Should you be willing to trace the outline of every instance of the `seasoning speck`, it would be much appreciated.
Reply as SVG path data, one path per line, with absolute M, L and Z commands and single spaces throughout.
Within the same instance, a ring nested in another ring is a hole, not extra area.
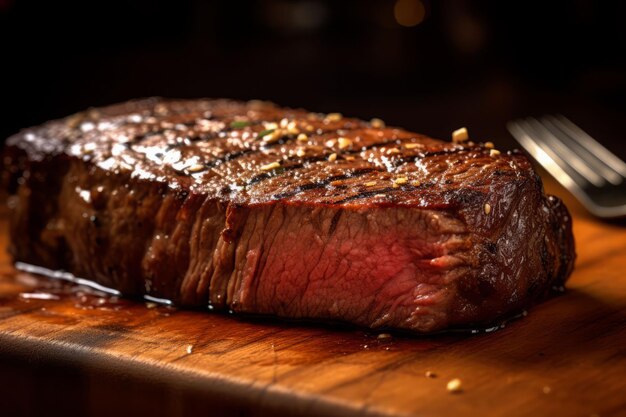
M 351 146 L 352 145 L 352 141 L 350 139 L 342 137 L 338 138 L 338 143 L 339 149 L 344 149 Z
M 299 157 L 304 157 L 306 153 L 306 152 L 303 148 L 299 148 L 296 152 L 296 155 Z
M 492 149 L 494 148 L 494 146 L 493 142 L 487 142 L 484 144 L 485 148 Z
M 421 184 L 421 182 L 417 180 L 413 181 L 412 180 L 411 185 L 412 185 L 416 187 L 420 186 Z
M 336 122 L 341 120 L 343 116 L 342 115 L 341 113 L 330 113 L 326 115 L 325 121 L 332 122 Z
M 458 143 L 466 141 L 469 139 L 469 135 L 467 129 L 463 127 L 452 132 L 452 141 L 456 143 Z
M 542 390 L 543 393 L 546 394 L 550 394 L 552 390 L 550 386 L 544 386 Z
M 292 121 L 288 123 L 286 127 L 286 130 L 289 134 L 296 135 L 300 133 L 300 130 L 299 130 L 295 121 Z
M 431 378 L 436 378 L 437 376 L 434 372 L 430 371 L 426 371 L 425 374 L 426 377 Z
M 407 149 L 413 149 L 417 148 L 421 146 L 421 144 L 417 143 L 408 143 L 403 146 Z
M 462 391 L 462 382 L 460 379 L 456 378 L 454 379 L 453 379 L 448 382 L 446 387 L 449 392 L 454 393 L 458 393 Z
M 484 210 L 485 214 L 489 215 L 491 211 L 491 207 L 489 203 L 486 203 L 484 206 Z
M 377 336 L 378 341 L 379 340 L 387 340 L 392 338 L 392 335 L 388 333 L 382 333 Z
M 500 151 L 495 149 L 491 149 L 489 155 L 492 157 L 500 155 L 501 152 Z
M 274 163 L 267 164 L 260 167 L 261 170 L 266 171 L 272 170 L 276 169 L 280 167 L 280 162 L 272 162 Z
M 399 177 L 394 180 L 394 184 L 398 185 L 402 185 L 407 183 L 408 182 L 408 178 L 406 177 Z
M 201 164 L 194 164 L 185 169 L 191 173 L 195 173 L 201 171 L 205 169 L 205 166 Z
M 371 181 L 366 183 L 365 182 L 365 186 L 370 187 L 374 186 L 378 183 L 375 181 Z
M 302 133 L 298 135 L 297 138 L 298 141 L 304 142 L 308 140 L 308 136 L 306 134 Z
M 193 350 L 193 346 L 191 345 L 187 345 L 186 350 L 187 353 L 190 354 L 191 354 Z
M 384 121 L 378 118 L 375 118 L 371 119 L 370 123 L 373 128 L 383 128 L 386 126 Z
M 276 142 L 281 139 L 282 131 L 278 129 L 276 129 L 271 132 L 263 137 L 263 141 L 268 144 Z
M 328 160 L 328 161 L 332 162 L 336 161 L 337 157 L 337 154 L 335 153 L 333 153 L 329 155 Z

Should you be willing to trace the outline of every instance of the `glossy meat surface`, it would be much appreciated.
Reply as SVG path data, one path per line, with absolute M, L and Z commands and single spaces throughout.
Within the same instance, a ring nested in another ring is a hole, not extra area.
M 524 155 L 499 153 L 484 144 L 444 142 L 374 122 L 277 107 L 269 103 L 216 100 L 179 101 L 148 99 L 88 111 L 23 131 L 8 139 L 4 154 L 4 180 L 12 195 L 12 253 L 17 261 L 68 271 L 131 295 L 146 294 L 173 300 L 176 304 L 292 318 L 343 321 L 374 328 L 385 327 L 424 332 L 490 323 L 545 297 L 553 286 L 562 286 L 572 269 L 574 253 L 569 215 L 559 200 L 543 195 L 541 182 Z

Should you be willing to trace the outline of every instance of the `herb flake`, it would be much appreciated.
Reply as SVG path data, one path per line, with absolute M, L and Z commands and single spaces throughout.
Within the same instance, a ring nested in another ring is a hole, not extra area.
M 250 125 L 250 123 L 249 121 L 245 121 L 241 120 L 243 121 L 234 121 L 230 123 L 230 127 L 234 129 L 244 128 Z
M 268 135 L 274 132 L 277 129 L 267 129 L 262 131 L 258 134 L 258 138 L 260 139 L 267 135 Z

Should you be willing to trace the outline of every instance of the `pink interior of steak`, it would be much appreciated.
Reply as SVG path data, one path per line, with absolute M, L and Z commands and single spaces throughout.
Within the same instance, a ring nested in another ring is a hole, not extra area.
M 465 253 L 471 245 L 463 224 L 446 213 L 404 208 L 378 208 L 363 210 L 324 209 L 301 206 L 294 207 L 278 204 L 250 210 L 237 247 L 236 267 L 229 293 L 236 311 L 263 313 L 291 317 L 343 318 L 350 322 L 371 326 L 407 327 L 426 331 L 435 326 L 435 321 L 444 319 L 451 294 L 447 287 L 463 272 Z

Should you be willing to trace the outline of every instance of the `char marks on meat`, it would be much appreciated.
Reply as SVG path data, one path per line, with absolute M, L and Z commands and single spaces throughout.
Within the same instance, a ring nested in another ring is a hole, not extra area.
M 400 129 L 343 117 L 283 108 L 264 102 L 146 99 L 90 110 L 23 131 L 9 138 L 3 153 L 3 180 L 11 196 L 11 254 L 16 261 L 70 272 L 130 295 L 146 295 L 169 299 L 180 306 L 210 306 L 218 310 L 292 318 L 349 322 L 364 327 L 404 329 L 424 333 L 448 328 L 483 325 L 520 310 L 545 297 L 553 287 L 563 285 L 573 266 L 574 249 L 569 212 L 557 198 L 544 195 L 541 182 L 525 156 L 517 152 L 497 154 L 482 144 L 444 142 Z

